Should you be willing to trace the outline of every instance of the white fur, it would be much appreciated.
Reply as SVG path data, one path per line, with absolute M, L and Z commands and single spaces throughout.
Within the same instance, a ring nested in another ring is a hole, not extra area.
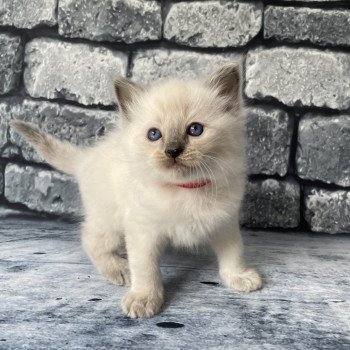
M 123 300 L 123 311 L 131 317 L 151 317 L 160 310 L 163 302 L 163 289 L 158 261 L 164 249 L 169 242 L 177 246 L 193 247 L 200 243 L 209 242 L 218 256 L 220 274 L 228 286 L 243 291 L 254 290 L 261 287 L 261 279 L 255 271 L 246 267 L 243 257 L 243 247 L 239 230 L 238 219 L 241 200 L 244 192 L 245 175 L 244 138 L 244 110 L 239 96 L 226 96 L 220 93 L 219 87 L 195 81 L 187 82 L 172 80 L 153 87 L 148 90 L 137 90 L 134 84 L 127 97 L 132 100 L 123 101 L 123 116 L 114 130 L 102 141 L 78 154 L 80 159 L 74 159 L 75 168 L 73 172 L 79 184 L 86 217 L 83 227 L 82 240 L 85 249 L 98 270 L 111 281 L 117 284 L 131 284 L 131 288 Z M 186 166 L 174 167 L 164 153 L 165 142 L 181 136 L 187 144 L 184 152 L 179 158 Z M 193 122 L 201 122 L 205 127 L 203 135 L 196 137 L 186 136 L 186 127 Z M 212 181 L 209 185 L 195 189 L 180 188 L 175 184 L 199 181 L 205 179 Z M 146 138 L 148 128 L 158 127 L 164 135 L 160 141 L 152 142 Z M 120 256 L 126 244 L 128 262 Z M 124 82 L 121 88 L 128 89 Z M 230 108 L 226 108 L 229 100 Z

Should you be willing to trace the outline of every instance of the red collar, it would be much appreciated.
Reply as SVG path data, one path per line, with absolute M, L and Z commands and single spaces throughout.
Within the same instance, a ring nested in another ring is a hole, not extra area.
M 208 180 L 204 180 L 200 182 L 185 183 L 181 184 L 176 184 L 175 186 L 188 189 L 194 189 L 198 188 L 203 187 L 210 183 L 210 181 Z

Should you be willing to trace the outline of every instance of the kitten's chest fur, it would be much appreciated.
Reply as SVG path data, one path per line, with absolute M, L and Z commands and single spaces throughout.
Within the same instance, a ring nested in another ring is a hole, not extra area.
M 223 220 L 223 213 L 217 208 L 210 209 L 205 207 L 203 208 L 198 208 L 187 211 L 177 212 L 173 222 L 167 229 L 166 233 L 169 237 L 174 245 L 181 246 L 191 246 L 196 245 L 201 242 L 205 241 L 218 230 Z
M 185 189 L 174 186 L 170 188 L 164 188 L 157 182 L 147 181 L 147 173 L 134 172 L 132 166 L 127 162 L 116 163 L 111 161 L 106 161 L 103 156 L 107 152 L 101 152 L 92 156 L 81 168 L 78 177 L 85 209 L 87 214 L 94 217 L 104 226 L 110 226 L 127 235 L 127 227 L 130 222 L 135 222 L 145 233 L 145 240 L 148 234 L 164 235 L 176 246 L 194 246 L 206 241 L 225 226 L 237 218 L 244 187 L 244 176 L 235 176 L 225 177 L 225 181 L 220 181 L 198 189 Z M 96 158 L 98 162 L 96 167 Z
M 144 220 L 147 225 L 151 223 L 158 232 L 167 236 L 174 245 L 179 246 L 194 246 L 207 240 L 225 224 L 231 219 L 235 212 L 234 207 L 223 192 L 219 192 L 214 195 L 210 189 L 200 189 L 199 191 L 188 189 L 174 189 L 173 192 L 169 191 L 160 193 L 147 188 L 146 192 L 137 195 L 137 201 L 131 201 L 129 204 L 132 212 L 137 212 L 140 220 Z

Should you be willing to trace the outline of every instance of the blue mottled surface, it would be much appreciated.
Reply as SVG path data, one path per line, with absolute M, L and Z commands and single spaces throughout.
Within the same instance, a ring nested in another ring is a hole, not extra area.
M 119 300 L 125 289 L 111 284 L 97 274 L 80 247 L 77 225 L 56 222 L 4 219 L 0 224 L 0 350 L 36 349 L 241 349 L 333 349 L 350 349 L 350 237 L 312 234 L 265 232 L 245 232 L 248 259 L 263 273 L 265 284 L 263 290 L 249 294 L 234 292 L 224 287 L 217 275 L 215 260 L 205 252 L 192 254 L 182 252 L 170 253 L 163 259 L 162 264 L 167 299 L 163 312 L 154 318 L 145 320 L 133 320 L 122 315 Z

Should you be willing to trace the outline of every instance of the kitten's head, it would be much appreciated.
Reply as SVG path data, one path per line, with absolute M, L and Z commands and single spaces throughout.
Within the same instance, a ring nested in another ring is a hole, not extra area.
M 244 145 L 243 126 L 243 109 L 241 97 L 241 85 L 240 66 L 236 64 L 227 64 L 204 81 L 193 81 L 171 80 L 163 82 L 146 89 L 124 78 L 118 78 L 115 82 L 115 87 L 119 108 L 122 115 L 121 126 L 131 163 L 135 164 L 135 171 L 140 172 L 141 176 L 150 177 L 169 183 L 180 183 L 192 181 L 212 180 L 229 169 L 232 159 L 237 157 L 237 171 L 241 173 L 244 169 L 243 154 Z

